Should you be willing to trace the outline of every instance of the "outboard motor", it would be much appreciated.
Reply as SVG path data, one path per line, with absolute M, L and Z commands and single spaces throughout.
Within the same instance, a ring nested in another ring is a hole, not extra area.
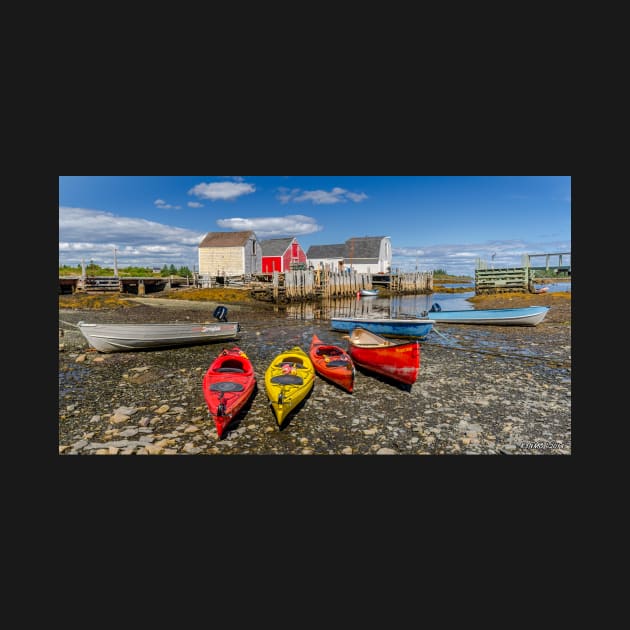
M 228 309 L 226 307 L 222 306 L 218 306 L 215 310 L 213 314 L 214 317 L 218 320 L 223 322 L 227 322 Z
M 438 303 L 434 303 L 429 311 L 429 313 L 441 312 L 442 311 L 441 307 Z

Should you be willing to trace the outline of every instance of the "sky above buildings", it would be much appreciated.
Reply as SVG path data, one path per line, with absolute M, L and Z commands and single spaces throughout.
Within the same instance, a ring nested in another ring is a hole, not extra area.
M 134 266 L 161 267 L 168 265 L 198 267 L 198 245 L 208 232 L 253 230 L 259 239 L 295 236 L 306 252 L 311 245 L 344 243 L 349 237 L 390 236 L 393 249 L 393 268 L 403 271 L 443 269 L 454 274 L 473 275 L 477 258 L 497 267 L 521 266 L 522 254 L 571 252 L 571 176 L 196 176 L 59 176 L 59 264 L 75 265 L 91 261 L 102 266 L 113 266 L 115 254 L 119 267 Z

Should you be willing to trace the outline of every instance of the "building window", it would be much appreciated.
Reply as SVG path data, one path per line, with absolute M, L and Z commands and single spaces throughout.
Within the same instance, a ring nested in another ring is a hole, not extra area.
M 252 253 L 255 257 L 256 253 L 256 241 L 252 241 Z

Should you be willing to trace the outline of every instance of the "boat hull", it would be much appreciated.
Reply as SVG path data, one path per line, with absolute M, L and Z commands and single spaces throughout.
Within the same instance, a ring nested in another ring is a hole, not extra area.
M 369 290 L 363 289 L 359 292 L 362 297 L 376 297 L 378 294 L 378 290 Z
M 550 307 L 542 306 L 530 306 L 532 307 L 515 308 L 468 310 L 430 312 L 429 316 L 438 323 L 498 325 L 505 326 L 511 325 L 528 326 L 536 326 L 544 320 Z
M 364 369 L 381 375 L 407 385 L 412 385 L 416 382 L 420 367 L 420 345 L 418 341 L 395 343 L 371 333 L 367 335 L 365 329 L 354 329 L 349 338 L 349 353 L 354 363 Z
M 90 346 L 100 352 L 105 353 L 144 350 L 203 344 L 235 339 L 240 329 L 238 322 L 193 323 L 139 324 L 92 324 L 84 322 L 79 322 L 78 327 Z
M 238 415 L 251 397 L 255 389 L 256 380 L 252 364 L 246 354 L 239 347 L 234 347 L 230 350 L 224 349 L 216 359 L 212 362 L 202 380 L 203 391 L 206 404 L 215 424 L 220 439 L 227 428 Z
M 321 341 L 317 335 L 313 335 L 309 353 L 309 356 L 317 373 L 324 378 L 348 392 L 352 394 L 355 376 L 355 372 L 354 365 L 350 356 L 344 349 L 336 345 L 326 344 Z
M 352 332 L 353 329 L 359 327 L 379 335 L 385 336 L 402 337 L 412 337 L 422 339 L 426 338 L 433 328 L 434 323 L 433 319 L 376 319 L 354 318 L 331 318 L 331 325 L 332 330 L 344 332 Z
M 278 426 L 282 427 L 288 417 L 306 397 L 313 387 L 315 378 L 315 369 L 308 355 L 300 348 L 296 346 L 286 352 L 281 353 L 272 360 L 265 373 L 265 389 L 277 422 Z

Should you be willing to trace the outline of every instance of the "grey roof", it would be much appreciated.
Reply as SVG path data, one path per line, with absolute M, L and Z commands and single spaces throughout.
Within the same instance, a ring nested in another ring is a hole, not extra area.
M 311 245 L 307 253 L 307 258 L 314 259 L 344 258 L 345 252 L 345 245 L 341 244 L 337 244 L 333 245 Z
M 245 246 L 250 237 L 254 236 L 256 238 L 253 231 L 246 231 L 242 232 L 209 232 L 198 246 L 200 248 L 232 247 Z
M 344 256 L 346 260 L 358 263 L 372 260 L 379 261 L 381 241 L 386 237 L 380 236 L 378 237 L 364 237 L 348 239 L 345 244 L 345 249 Z
M 363 263 L 368 263 L 379 260 L 381 242 L 387 237 L 382 236 L 376 237 L 361 237 L 348 239 L 345 244 L 325 245 L 314 245 L 310 247 L 307 253 L 307 257 L 313 259 L 319 259 L 342 258 L 346 261 L 351 261 L 358 264 Z
M 291 245 L 295 237 L 288 238 L 269 239 L 258 242 L 262 249 L 262 256 L 283 256 L 284 254 Z

